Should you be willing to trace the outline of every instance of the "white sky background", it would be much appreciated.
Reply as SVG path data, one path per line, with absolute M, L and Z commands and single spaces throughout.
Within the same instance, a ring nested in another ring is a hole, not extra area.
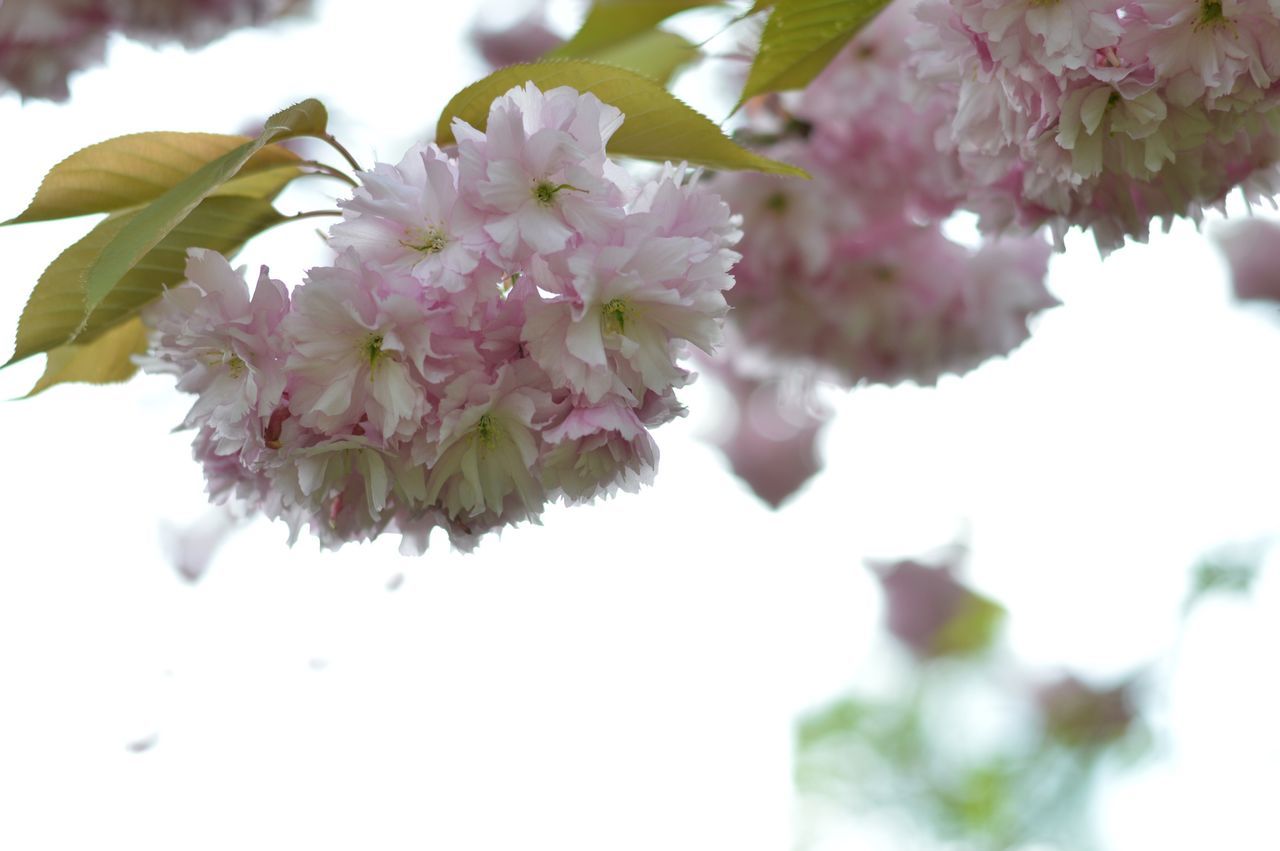
M 59 387 L 32 401 L 0 403 L 0 430 L 7 453 L 0 507 L 0 848 L 299 848 L 775 851 L 791 844 L 791 719 L 875 668 L 880 600 L 859 559 L 928 549 L 969 533 L 975 584 L 1010 608 L 1012 650 L 1027 666 L 1067 666 L 1104 677 L 1121 675 L 1172 645 L 1189 567 L 1223 541 L 1269 537 L 1279 526 L 1280 312 L 1232 304 L 1219 257 L 1189 226 L 1099 260 L 1084 239 L 1053 261 L 1051 287 L 1065 304 L 1042 319 L 1033 340 L 1008 359 L 939 386 L 832 394 L 839 415 L 822 439 L 827 470 L 778 513 L 761 505 L 698 437 L 714 427 L 715 388 L 697 384 L 683 393 L 692 415 L 657 432 L 664 458 L 653 489 L 588 508 L 549 510 L 541 527 L 520 528 L 461 557 L 439 539 L 422 559 L 400 558 L 392 540 L 323 555 L 309 539 L 288 550 L 283 527 L 257 522 L 230 539 L 201 584 L 183 584 L 163 558 L 158 526 L 192 522 L 208 510 L 187 434 L 170 434 L 190 403 L 160 377 L 107 388 Z M 69 106 L 0 99 L 0 219 L 22 209 L 46 169 L 77 148 L 112 136 L 149 129 L 232 132 L 303 96 L 320 95 L 330 107 L 335 132 L 363 163 L 391 159 L 432 127 L 446 98 L 484 72 L 462 46 L 472 4 L 329 1 L 314 24 L 235 35 L 197 54 L 114 43 L 108 67 L 76 77 Z M 1110 789 L 1103 813 L 1113 849 L 1275 849 L 1280 843 L 1272 812 L 1280 750 L 1274 654 L 1280 634 L 1280 582 L 1268 571 L 1250 603 L 1211 602 L 1192 621 L 1160 720 L 1172 727 L 1166 758 Z M 75 220 L 0 230 L 2 352 L 32 284 L 55 254 L 89 227 Z M 255 240 L 239 259 L 294 284 L 327 254 L 306 223 Z M 40 373 L 39 359 L 0 372 L 0 399 L 22 395 Z M 385 583 L 401 571 L 408 578 L 394 594 Z M 152 748 L 136 754 L 127 745 L 156 737 Z

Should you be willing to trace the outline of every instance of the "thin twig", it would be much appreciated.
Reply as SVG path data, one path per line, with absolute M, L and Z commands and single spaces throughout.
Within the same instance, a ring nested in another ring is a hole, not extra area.
M 311 211 L 306 211 L 297 213 L 291 216 L 286 217 L 285 221 L 291 221 L 317 217 L 334 216 L 342 217 L 343 213 L 339 210 L 315 210 Z
M 301 163 L 303 165 L 317 170 L 311 173 L 320 176 L 326 176 L 341 180 L 353 187 L 358 187 L 359 183 L 353 178 L 341 170 L 321 162 L 308 160 Z
M 359 164 L 345 147 L 340 144 L 332 135 L 326 133 L 319 137 L 340 153 L 356 172 L 364 171 Z

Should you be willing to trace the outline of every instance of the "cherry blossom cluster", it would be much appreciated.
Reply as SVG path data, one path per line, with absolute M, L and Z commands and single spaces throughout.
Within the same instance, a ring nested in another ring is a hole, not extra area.
M 192 251 L 184 284 L 168 291 L 146 317 L 155 330 L 150 370 L 177 374 L 179 388 L 199 396 L 183 425 L 197 430 L 195 449 L 216 502 L 236 497 L 290 524 L 294 537 L 307 524 L 327 547 L 399 531 L 406 551 L 422 551 L 433 528 L 444 527 L 456 547 L 469 549 L 483 533 L 537 517 L 551 499 L 576 504 L 651 481 L 659 453 L 649 430 L 683 413 L 674 391 L 692 378 L 676 361 L 690 344 L 709 353 L 720 339 L 740 223 L 721 199 L 695 186 L 695 175 L 669 165 L 647 182 L 634 183 L 604 150 L 624 115 L 595 97 L 562 87 L 542 93 L 530 82 L 493 102 L 484 133 L 455 120 L 456 157 L 426 143 L 413 147 L 398 164 L 377 164 L 361 181 L 329 236 L 337 255 L 334 265 L 311 269 L 292 294 L 263 270 L 254 293 L 218 253 Z
M 804 166 L 815 176 L 812 181 L 785 180 L 754 174 L 726 177 L 723 194 L 744 217 L 743 258 L 731 298 L 735 323 L 745 343 L 799 365 L 816 366 L 822 374 L 843 384 L 916 382 L 933 384 L 942 373 L 967 372 L 990 357 L 1007 353 L 1028 336 L 1027 317 L 1055 303 L 1043 286 L 1051 247 L 1040 237 L 1008 238 L 969 248 L 945 237 L 941 224 L 963 201 L 963 174 L 958 158 L 938 151 L 932 141 L 950 120 L 944 109 L 912 103 L 906 37 L 920 28 L 902 7 L 891 7 L 866 29 L 799 97 L 753 115 L 751 135 L 773 140 L 770 154 Z
M 238 28 L 261 25 L 310 7 L 312 0 L 3 0 L 0 4 L 0 94 L 11 88 L 24 98 L 66 99 L 69 95 L 67 83 L 70 74 L 103 61 L 108 38 L 117 31 L 130 38 L 154 44 L 179 43 L 189 48 L 200 47 Z
M 933 139 L 947 129 L 952 115 L 941 99 L 922 103 L 914 97 L 918 86 L 909 69 L 909 37 L 921 29 L 905 3 L 886 8 L 803 93 L 749 103 L 744 139 L 764 146 L 770 155 L 805 167 L 815 179 L 802 182 L 752 174 L 721 175 L 716 186 L 744 217 L 743 259 L 736 269 L 730 341 L 713 373 L 734 403 L 714 441 L 734 472 L 763 500 L 776 508 L 820 469 L 816 441 L 830 414 L 817 393 L 824 380 L 848 386 L 866 383 L 935 382 L 944 373 L 965 373 L 991 357 L 1006 354 L 1027 338 L 1029 317 L 1056 303 L 1043 286 L 1051 245 L 1038 235 L 995 239 L 971 248 L 946 237 L 942 224 L 965 202 L 966 176 L 958 156 L 939 150 Z
M 1186 216 L 1198 221 L 1204 208 L 1216 206 L 1237 186 L 1249 202 L 1269 200 L 1280 188 L 1280 1 L 1266 0 L 922 0 L 915 12 L 925 27 L 912 37 L 911 63 L 920 82 L 918 102 L 930 110 L 945 109 L 950 118 L 936 139 L 942 152 L 956 156 L 965 174 L 967 205 L 980 213 L 984 230 L 1027 230 L 1049 224 L 1061 248 L 1062 235 L 1073 225 L 1089 229 L 1103 252 L 1121 246 L 1126 237 L 1145 240 L 1152 220 Z

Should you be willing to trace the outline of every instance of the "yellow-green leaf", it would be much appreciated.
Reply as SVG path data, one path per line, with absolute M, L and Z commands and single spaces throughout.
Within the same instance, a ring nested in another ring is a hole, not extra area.
M 128 272 L 195 209 L 208 196 L 238 175 L 245 164 L 267 145 L 297 136 L 324 136 L 327 117 L 325 109 L 318 101 L 308 100 L 271 116 L 258 138 L 233 149 L 202 167 L 137 212 L 103 248 L 83 279 L 85 316 L 91 315 Z
M 145 353 L 147 346 L 147 333 L 142 321 L 135 317 L 111 329 L 91 342 L 67 344 L 49 351 L 45 371 L 27 396 L 31 397 L 59 383 L 76 382 L 102 384 L 126 381 L 138 370 L 131 357 Z
M 680 68 L 696 60 L 699 55 L 698 48 L 680 35 L 659 29 L 655 29 L 616 44 L 595 54 L 592 58 L 600 62 L 636 71 L 665 85 Z
M 210 193 L 210 197 L 227 196 L 235 196 L 271 200 L 277 197 L 284 188 L 297 177 L 309 173 L 296 164 L 288 164 L 281 166 L 251 171 L 241 170 L 238 176 L 218 187 Z M 279 146 L 268 146 L 260 154 L 279 149 Z M 254 162 L 252 157 L 246 168 Z
M 581 27 L 573 37 L 548 55 L 550 57 L 573 58 L 601 58 L 601 52 L 652 30 L 661 22 L 676 14 L 692 8 L 711 5 L 720 5 L 719 0 L 598 0 L 590 9 Z
M 264 145 L 284 139 L 302 136 L 325 137 L 327 133 L 328 115 L 323 103 L 313 98 L 309 98 L 282 110 L 269 117 L 259 138 Z
M 127 135 L 102 142 L 80 150 L 53 167 L 45 177 L 28 209 L 3 224 L 14 224 L 49 220 L 128 209 L 151 202 L 210 162 L 253 141 L 252 137 L 202 133 L 150 132 Z M 291 166 L 296 177 L 299 157 L 283 147 L 271 146 L 256 152 L 244 164 L 240 171 L 242 179 L 268 170 L 280 179 Z
M 803 88 L 823 70 L 853 36 L 888 4 L 888 0 L 776 0 L 763 32 L 761 43 L 739 101 L 739 106 L 751 97 L 770 92 Z
M 627 118 L 608 143 L 610 154 L 657 161 L 682 161 L 723 170 L 751 170 L 779 174 L 808 177 L 802 169 L 750 152 L 727 137 L 715 123 L 680 101 L 654 80 L 626 69 L 582 60 L 551 60 L 507 67 L 460 91 L 447 105 L 437 125 L 437 139 L 440 144 L 454 143 L 451 124 L 455 117 L 483 130 L 492 100 L 529 81 L 544 90 L 566 85 L 583 92 L 590 92 L 623 112 Z
M 250 238 L 285 219 L 267 200 L 234 196 L 208 198 L 137 262 L 86 320 L 82 282 L 101 255 L 140 214 L 138 210 L 110 216 L 53 261 L 40 278 L 24 310 L 19 323 L 15 351 L 10 363 L 72 342 L 87 343 L 134 315 L 141 307 L 159 295 L 164 288 L 183 281 L 188 247 L 203 247 L 231 255 Z

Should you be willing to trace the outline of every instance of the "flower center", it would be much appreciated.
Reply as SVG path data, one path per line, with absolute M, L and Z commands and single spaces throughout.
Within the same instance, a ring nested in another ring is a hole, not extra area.
M 533 194 L 536 200 L 541 206 L 548 207 L 553 204 L 560 187 L 547 181 L 540 181 L 534 186 Z
M 444 231 L 437 227 L 429 227 L 410 232 L 407 239 L 400 241 L 402 245 L 413 250 L 429 255 L 439 253 L 449 244 L 449 237 Z
M 493 416 L 486 412 L 478 419 L 474 431 L 476 438 L 481 444 L 483 448 L 490 450 L 494 449 L 500 434 L 500 430 Z
M 623 299 L 615 298 L 605 303 L 602 307 L 602 323 L 603 331 L 607 334 L 624 334 L 628 316 L 634 313 L 634 309 Z
M 238 379 L 242 377 L 247 368 L 245 361 L 238 356 L 232 355 L 227 362 L 228 372 L 233 379 Z
M 1220 0 L 1202 0 L 1200 17 L 1195 29 L 1223 25 L 1228 23 L 1223 11 L 1223 6 Z
M 554 205 L 558 194 L 561 190 L 585 191 L 566 183 L 556 184 L 544 179 L 534 183 L 532 194 L 538 204 L 544 207 L 550 207 Z
M 886 283 L 893 282 L 897 277 L 896 270 L 892 266 L 885 264 L 876 264 L 870 270 L 873 278 L 877 281 Z
M 385 356 L 382 346 L 385 339 L 381 333 L 371 333 L 365 337 L 361 345 L 360 349 L 364 357 L 368 362 L 371 370 L 371 374 L 378 364 Z

